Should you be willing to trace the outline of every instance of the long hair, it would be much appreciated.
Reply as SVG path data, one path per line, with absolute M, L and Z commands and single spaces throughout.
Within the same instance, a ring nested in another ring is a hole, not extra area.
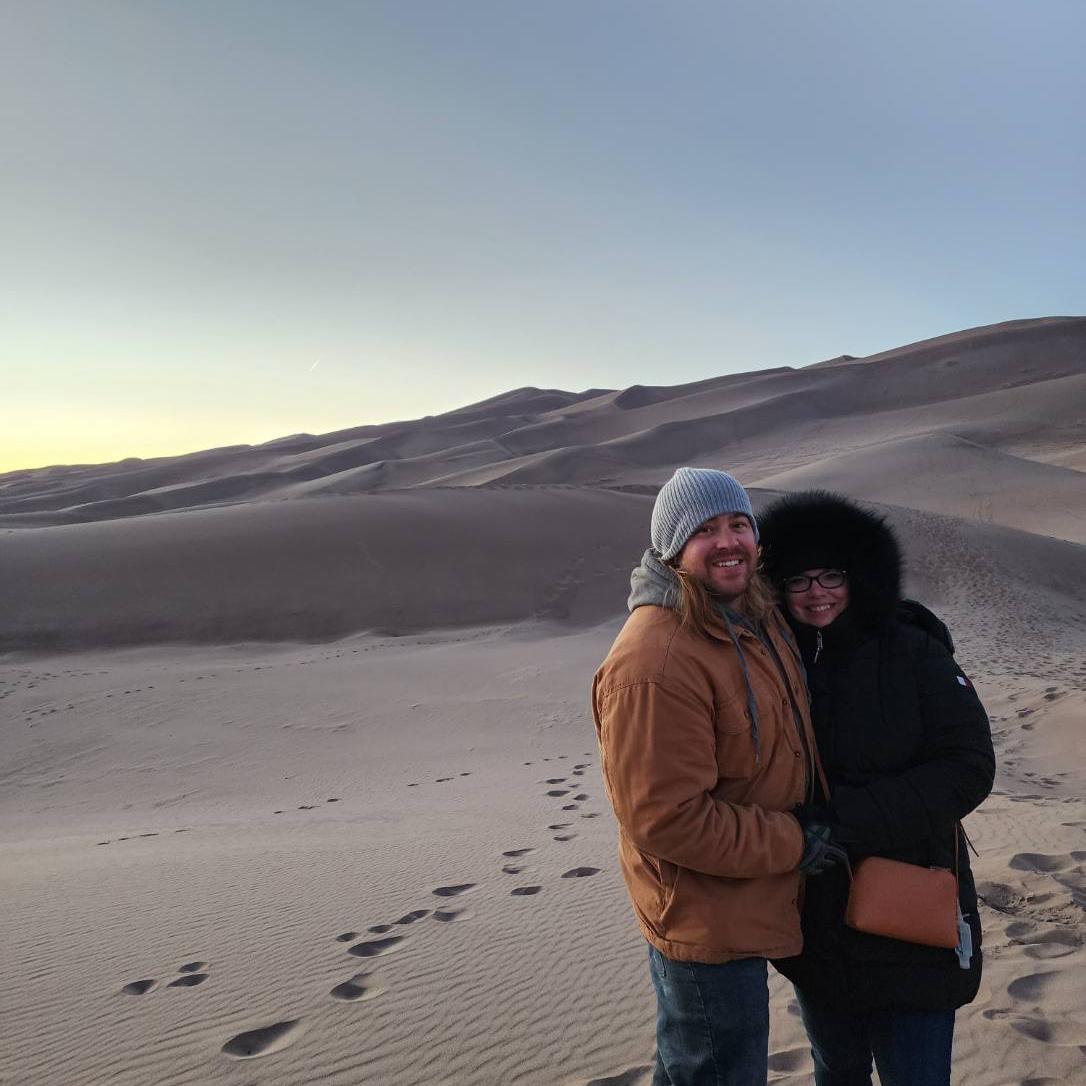
M 709 626 L 720 621 L 715 606 L 716 599 L 701 581 L 675 566 L 671 565 L 678 581 L 680 592 L 677 608 L 683 627 L 702 636 L 709 636 Z M 730 606 L 758 626 L 765 626 L 777 603 L 776 595 L 771 585 L 759 568 L 755 570 L 745 592 L 737 599 Z

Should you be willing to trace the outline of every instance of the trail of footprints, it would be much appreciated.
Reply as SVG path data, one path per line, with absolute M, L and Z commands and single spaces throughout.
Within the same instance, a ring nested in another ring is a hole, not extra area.
M 566 776 L 554 776 L 543 779 L 540 783 L 548 787 L 544 793 L 545 797 L 558 799 L 568 797 L 580 784 L 575 778 L 582 778 L 592 762 L 583 762 L 575 765 Z M 523 857 L 532 852 L 533 848 L 519 848 L 505 851 L 502 855 L 507 862 L 501 868 L 502 874 L 517 875 L 525 871 L 525 865 L 519 862 Z M 575 823 L 564 821 L 549 824 L 546 829 L 553 834 L 552 840 L 557 843 L 566 843 L 576 839 L 577 834 L 572 828 Z M 561 805 L 561 811 L 566 812 L 580 811 L 580 805 L 591 798 L 588 792 L 579 792 L 572 796 L 572 802 Z M 569 869 L 560 877 L 564 879 L 586 877 L 599 873 L 597 868 L 583 866 Z M 542 891 L 542 885 L 525 885 L 514 887 L 510 892 L 510 896 L 534 896 Z M 598 812 L 581 812 L 580 817 L 587 819 L 598 817 Z M 559 755 L 556 760 L 566 760 L 569 756 Z M 525 762 L 524 766 L 532 766 L 533 762 Z M 551 761 L 549 757 L 542 761 Z
M 210 963 L 198 960 L 186 963 L 178 967 L 176 977 L 164 985 L 169 988 L 183 988 L 199 986 L 209 979 Z M 121 992 L 127 995 L 142 996 L 160 987 L 160 982 L 156 979 L 151 978 L 133 981 L 126 984 L 121 988 Z
M 1086 988 L 1086 964 L 1062 963 L 1056 968 L 1045 968 L 1045 963 L 1079 954 L 1086 942 L 1082 929 L 1082 915 L 1086 908 L 1086 851 L 1078 850 L 1058 854 L 1020 853 L 1010 858 L 1009 868 L 1023 873 L 1024 884 L 1020 888 L 984 881 L 977 886 L 982 901 L 997 912 L 1013 918 L 1004 931 L 1012 946 L 1020 947 L 1025 957 L 1038 963 L 1036 970 L 1012 979 L 1005 990 L 1003 1001 L 981 1012 L 986 1019 L 1005 1022 L 1020 1035 L 1038 1043 L 1059 1047 L 1078 1047 L 1086 1052 L 1086 1011 L 1082 1004 L 1082 993 Z
M 442 924 L 470 920 L 474 913 L 458 904 L 458 899 L 478 889 L 477 884 L 466 882 L 435 887 L 430 894 L 441 902 L 440 907 L 412 909 L 392 922 L 373 924 L 364 932 L 349 930 L 334 936 L 336 942 L 347 944 L 346 953 L 352 957 L 368 959 L 385 957 L 401 949 L 409 939 L 404 929 L 426 920 Z M 243 1060 L 269 1055 L 285 1048 L 298 1039 L 304 1027 L 302 1018 L 276 1022 L 239 1033 L 227 1039 L 221 1047 L 221 1052 L 232 1059 Z M 331 998 L 340 1002 L 361 1003 L 378 998 L 385 990 L 382 981 L 370 971 L 361 969 L 328 991 Z M 209 979 L 209 962 L 191 961 L 179 967 L 175 978 L 167 982 L 166 987 L 195 987 Z M 591 762 L 584 762 L 574 766 L 567 776 L 550 778 L 542 782 L 547 785 L 569 785 L 564 788 L 552 788 L 547 793 L 548 797 L 563 798 L 573 792 L 577 784 L 569 779 L 583 777 Z M 533 846 L 507 849 L 501 855 L 503 874 L 516 875 L 525 871 L 524 858 L 537 850 Z M 546 827 L 554 842 L 564 844 L 577 838 L 572 822 L 552 822 Z M 127 983 L 120 990 L 125 995 L 144 996 L 160 986 L 158 979 L 142 979 Z M 559 876 L 564 880 L 591 877 L 601 870 L 590 866 L 574 866 Z M 544 891 L 543 885 L 530 884 L 513 887 L 510 892 L 511 897 L 532 897 Z M 591 798 L 588 792 L 578 792 L 571 803 L 562 806 L 562 811 L 580 811 L 580 805 Z M 598 817 L 598 812 L 584 812 L 579 816 L 586 819 Z M 435 783 L 443 783 L 455 778 L 438 778 Z M 568 756 L 560 755 L 557 760 L 566 760 Z

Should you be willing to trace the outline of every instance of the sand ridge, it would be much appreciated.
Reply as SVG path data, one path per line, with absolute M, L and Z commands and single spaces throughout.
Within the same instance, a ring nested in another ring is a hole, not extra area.
M 1080 394 L 1086 373 L 1086 318 L 1066 317 L 1013 322 L 961 332 L 860 359 L 728 376 L 671 388 L 632 387 L 618 392 L 521 389 L 443 415 L 322 435 L 296 435 L 255 447 L 241 446 L 155 460 L 17 471 L 0 476 L 0 524 L 21 527 L 94 521 L 226 504 L 441 485 L 480 486 L 503 482 L 604 486 L 647 482 L 659 485 L 676 465 L 708 457 L 732 464 L 770 457 L 773 450 L 820 433 L 847 420 L 858 448 L 889 438 L 923 435 L 936 425 L 992 449 L 1017 452 L 1034 460 L 1078 467 L 1084 424 L 1069 388 L 1053 400 L 1051 386 L 1072 381 Z M 986 413 L 983 401 L 1004 396 L 1006 407 L 979 434 L 973 422 Z M 1025 416 L 1041 422 L 1026 433 L 1014 421 Z M 896 433 L 886 433 L 887 413 Z

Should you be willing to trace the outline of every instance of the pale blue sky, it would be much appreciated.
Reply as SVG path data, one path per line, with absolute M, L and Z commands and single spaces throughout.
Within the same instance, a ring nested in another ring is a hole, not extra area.
M 955 329 L 1020 317 L 1086 312 L 1086 65 L 1086 5 L 1074 0 L 872 3 L 868 0 L 722 2 L 431 2 L 22 0 L 4 3 L 0 61 L 0 360 L 4 373 L 0 468 L 154 455 L 435 413 L 521 385 L 571 388 L 679 383 L 722 373 L 871 352 Z

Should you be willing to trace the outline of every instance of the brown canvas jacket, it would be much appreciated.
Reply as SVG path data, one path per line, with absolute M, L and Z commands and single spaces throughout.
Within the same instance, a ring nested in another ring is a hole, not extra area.
M 785 957 L 801 951 L 798 866 L 803 848 L 803 832 L 788 810 L 803 801 L 812 775 L 814 743 L 804 676 L 780 615 L 775 613 L 768 633 L 787 674 L 787 688 L 772 654 L 753 631 L 735 626 L 755 700 L 760 748 L 757 757 L 739 651 L 722 623 L 710 638 L 682 628 L 676 611 L 651 604 L 634 609 L 594 679 L 593 705 L 605 787 L 619 824 L 619 862 L 644 937 L 665 956 L 676 960 L 717 963 L 748 956 Z M 793 700 L 799 711 L 804 735 L 797 729 Z

